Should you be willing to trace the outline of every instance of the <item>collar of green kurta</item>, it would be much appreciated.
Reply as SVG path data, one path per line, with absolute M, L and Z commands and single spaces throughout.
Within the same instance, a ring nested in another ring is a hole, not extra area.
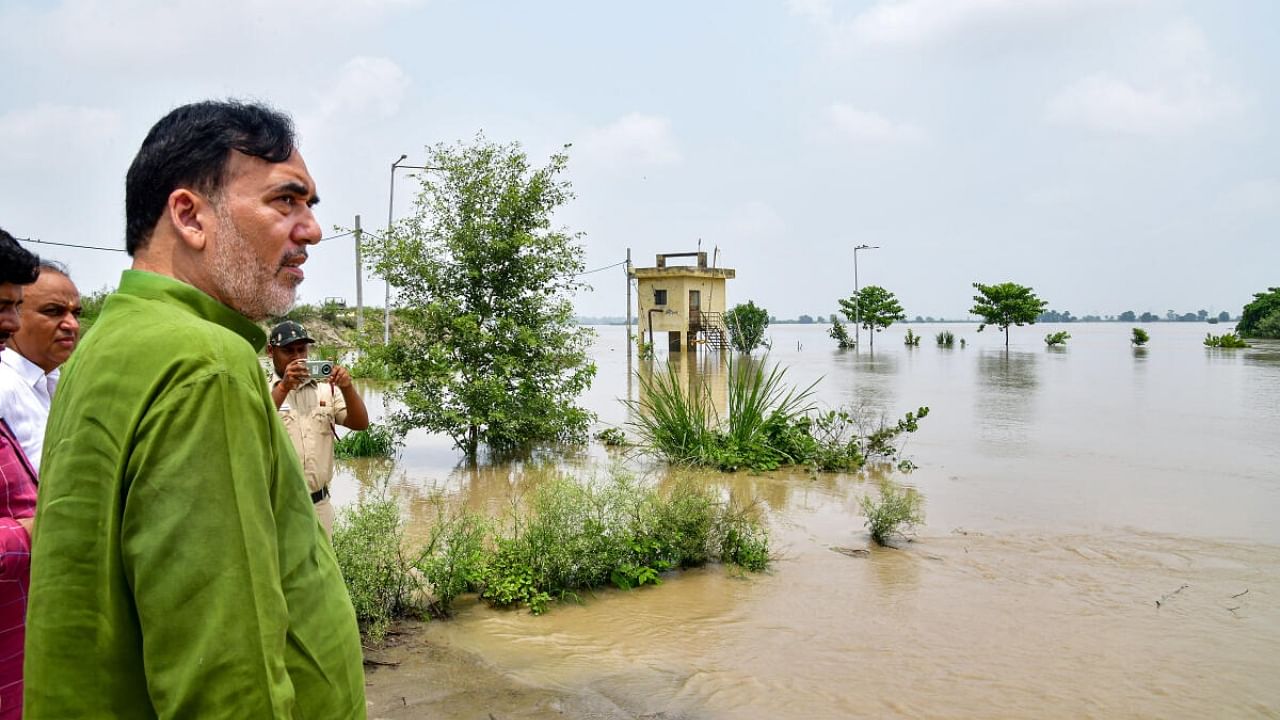
M 117 292 L 142 298 L 159 300 L 182 307 L 196 316 L 224 327 L 240 335 L 257 351 L 261 351 L 265 346 L 267 336 L 265 331 L 252 321 L 193 286 L 165 275 L 136 270 L 125 270 Z

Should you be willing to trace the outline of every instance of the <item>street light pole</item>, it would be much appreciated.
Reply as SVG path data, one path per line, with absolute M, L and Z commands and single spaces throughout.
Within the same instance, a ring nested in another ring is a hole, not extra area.
M 857 254 L 859 250 L 872 249 L 877 249 L 880 247 L 861 244 L 854 247 L 853 251 L 854 259 L 855 281 L 855 348 L 860 349 L 860 312 L 861 300 L 858 295 L 859 291 L 858 274 L 858 265 Z
M 394 202 L 395 170 L 400 169 L 433 170 L 441 169 L 428 166 L 413 166 L 400 164 L 407 158 L 407 154 L 402 154 L 398 160 L 392 163 L 390 173 L 389 202 L 386 240 L 390 240 L 393 224 Z M 384 276 L 385 283 L 384 312 L 384 345 L 389 344 L 390 315 L 390 280 Z

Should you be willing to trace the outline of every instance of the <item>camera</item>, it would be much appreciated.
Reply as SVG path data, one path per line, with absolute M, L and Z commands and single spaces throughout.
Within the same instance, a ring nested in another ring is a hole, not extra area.
M 306 363 L 309 374 L 313 377 L 320 378 L 327 378 L 333 375 L 335 365 L 332 361 L 324 360 L 307 360 Z

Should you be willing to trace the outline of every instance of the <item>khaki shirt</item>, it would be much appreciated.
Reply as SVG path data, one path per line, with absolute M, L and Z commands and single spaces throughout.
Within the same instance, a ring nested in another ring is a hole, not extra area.
M 345 422 L 347 411 L 342 392 L 326 380 L 318 381 L 313 378 L 288 393 L 278 412 L 301 462 L 309 491 L 314 493 L 328 486 L 333 476 L 334 456 L 334 425 Z M 272 388 L 282 380 L 277 376 L 273 376 Z

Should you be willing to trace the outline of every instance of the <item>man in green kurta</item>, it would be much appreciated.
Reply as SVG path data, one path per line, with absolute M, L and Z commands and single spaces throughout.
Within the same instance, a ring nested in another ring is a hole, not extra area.
M 256 353 L 266 336 L 253 321 L 288 311 L 307 251 L 322 235 L 311 208 L 316 200 L 314 184 L 295 147 L 289 118 L 262 106 L 213 101 L 180 107 L 158 122 L 144 141 L 126 180 L 126 244 L 135 261 L 63 373 L 48 425 L 39 492 L 26 646 L 26 718 L 362 718 L 366 715 L 359 630 L 332 550 L 316 517 L 296 455 L 275 411 Z

